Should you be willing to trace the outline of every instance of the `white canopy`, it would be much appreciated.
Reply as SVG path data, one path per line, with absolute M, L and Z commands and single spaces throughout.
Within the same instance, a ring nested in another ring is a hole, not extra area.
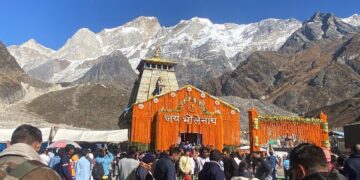
M 121 142 L 128 141 L 128 130 L 126 129 L 121 130 L 103 131 L 84 131 L 74 130 L 62 129 L 58 129 L 53 140 L 54 141 L 65 139 L 74 141 L 95 142 L 114 142 L 116 143 Z
M 11 129 L 0 129 L 0 142 L 6 142 L 11 141 L 11 137 L 15 129 L 15 128 Z M 43 142 L 48 141 L 51 130 L 51 128 L 40 128 L 40 129 L 42 133 L 42 140 L 45 141 Z
M 63 129 L 59 129 L 55 132 L 55 135 L 52 141 L 62 140 L 63 139 L 75 141 L 94 142 L 112 142 L 116 143 L 121 142 L 128 141 L 128 130 L 126 129 L 121 130 L 99 131 L 76 130 Z M 13 132 L 15 129 L 0 129 L 0 142 L 6 142 L 11 141 L 11 137 Z M 43 142 L 44 142 L 48 141 L 50 136 L 51 130 L 51 128 L 40 128 L 41 132 L 42 130 Z

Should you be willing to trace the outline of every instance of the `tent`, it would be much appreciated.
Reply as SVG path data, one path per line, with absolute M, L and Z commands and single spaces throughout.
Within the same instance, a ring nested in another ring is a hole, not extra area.
M 51 132 L 52 134 L 52 141 L 55 141 L 65 139 L 74 141 L 93 142 L 112 142 L 117 143 L 121 142 L 128 141 L 128 131 L 127 129 L 119 130 L 101 131 L 81 130 L 76 130 L 49 128 L 39 128 L 42 132 L 42 136 L 43 142 L 49 141 Z M 11 141 L 11 137 L 13 132 L 15 129 L 0 129 L 0 142 L 7 142 Z
M 9 142 L 11 141 L 11 137 L 15 129 L 15 128 L 11 129 L 0 129 L 0 142 Z M 48 141 L 51 130 L 51 128 L 40 128 L 40 129 L 42 133 L 42 138 L 43 142 L 44 142 Z
M 128 130 L 126 129 L 121 130 L 103 131 L 88 131 L 74 130 L 62 129 L 58 129 L 52 141 L 63 140 L 61 139 L 66 139 L 79 142 L 83 141 L 84 142 L 112 142 L 116 143 L 128 141 Z

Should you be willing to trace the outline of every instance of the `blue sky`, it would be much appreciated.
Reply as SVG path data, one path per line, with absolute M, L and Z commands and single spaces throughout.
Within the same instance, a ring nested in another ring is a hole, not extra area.
M 194 16 L 208 18 L 213 22 L 218 23 L 230 22 L 241 24 L 255 22 L 268 18 L 295 18 L 299 20 L 304 20 L 313 15 L 316 11 L 333 13 L 339 17 L 347 17 L 360 12 L 360 0 L 0 0 L 0 39 L 6 46 L 16 44 L 20 44 L 31 38 L 46 46 L 56 50 L 62 46 L 79 28 L 86 27 L 95 32 L 98 32 L 105 28 L 112 28 L 123 24 L 139 16 L 154 16 L 158 18 L 162 26 L 171 26 L 176 24 L 183 19 L 189 19 Z

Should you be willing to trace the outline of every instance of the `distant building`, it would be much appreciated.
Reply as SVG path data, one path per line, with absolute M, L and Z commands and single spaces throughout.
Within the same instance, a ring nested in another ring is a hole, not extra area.
M 356 123 L 349 124 L 344 126 L 343 128 L 344 128 L 345 146 L 347 148 L 352 148 L 354 145 L 359 144 L 360 144 L 360 122 L 354 122 Z
M 156 150 L 166 150 L 182 141 L 187 141 L 215 148 L 221 149 L 225 146 L 236 146 L 240 145 L 240 113 L 237 108 L 190 85 L 185 86 L 179 89 L 177 80 L 175 74 L 176 63 L 169 60 L 160 59 L 158 50 L 152 58 L 141 60 L 137 68 L 140 72 L 137 80 L 134 85 L 130 100 L 129 107 L 120 117 L 119 124 L 121 128 L 129 128 L 131 142 L 146 146 L 148 148 Z

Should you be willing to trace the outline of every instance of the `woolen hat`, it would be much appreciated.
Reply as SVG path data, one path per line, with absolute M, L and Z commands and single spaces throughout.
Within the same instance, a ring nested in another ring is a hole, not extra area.
M 142 159 L 143 162 L 146 163 L 150 163 L 154 162 L 155 159 L 153 155 L 149 153 L 145 154 L 145 155 Z

